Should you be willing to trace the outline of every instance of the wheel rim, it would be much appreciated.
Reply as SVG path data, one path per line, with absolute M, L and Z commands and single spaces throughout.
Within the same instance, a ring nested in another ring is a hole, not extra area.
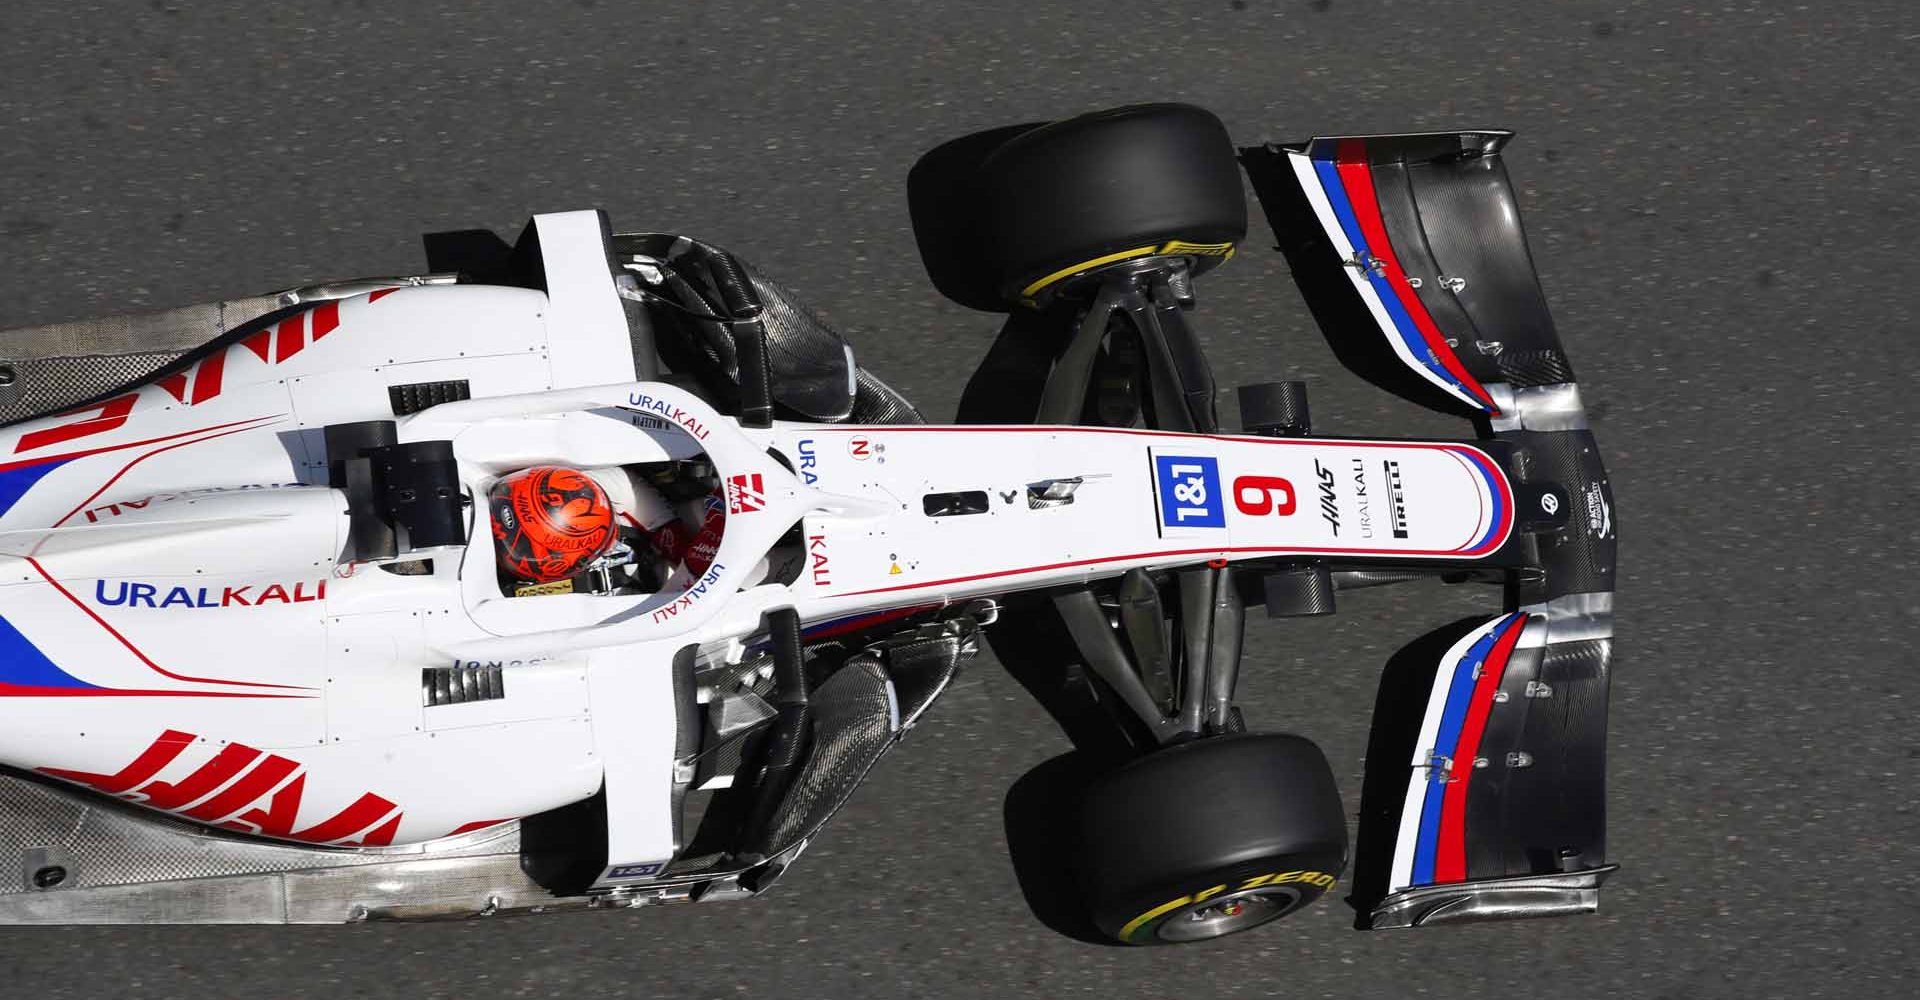
M 1279 918 L 1294 909 L 1301 900 L 1300 893 L 1287 885 L 1257 888 L 1215 897 L 1179 910 L 1162 922 L 1155 932 L 1162 941 L 1186 942 L 1213 938 L 1249 929 Z

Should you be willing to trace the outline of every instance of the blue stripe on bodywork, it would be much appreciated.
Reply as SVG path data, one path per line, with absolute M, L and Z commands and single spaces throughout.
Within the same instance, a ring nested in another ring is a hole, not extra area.
M 1334 162 L 1327 159 L 1314 159 L 1312 163 L 1331 206 L 1350 244 L 1357 253 L 1369 253 L 1366 242 Z
M 67 459 L 59 459 L 0 471 L 0 516 L 5 515 L 19 500 L 48 474 L 66 463 Z
M 1395 328 L 1392 332 L 1426 368 L 1469 395 L 1475 396 L 1435 355 L 1396 293 L 1385 277 L 1363 267 L 1363 276 L 1374 289 Z M 1363 254 L 1369 261 L 1374 256 L 1366 241 L 1334 161 L 1326 159 L 1313 159 L 1313 166 L 1341 227 L 1357 254 Z
M 1476 681 L 1475 672 L 1493 648 L 1502 629 L 1496 626 L 1471 645 L 1455 667 L 1450 678 L 1448 694 L 1433 749 L 1437 755 L 1443 747 L 1449 753 L 1457 746 Z M 1441 814 L 1448 772 L 1435 767 L 1428 770 L 1429 780 L 1422 803 L 1421 817 L 1412 870 L 1412 883 L 1416 885 L 1432 884 L 1433 880 Z M 1459 773 L 1455 780 L 1468 780 L 1473 761 L 1453 761 L 1451 771 Z
M 0 683 L 28 687 L 74 688 L 91 689 L 100 687 L 83 681 L 61 669 L 4 617 L 0 617 Z
M 1500 473 L 1477 451 L 1472 451 L 1467 456 L 1480 471 L 1480 476 L 1486 480 L 1486 494 L 1494 500 L 1494 521 L 1486 527 L 1486 534 L 1473 544 L 1476 550 L 1481 545 L 1486 545 L 1486 540 L 1494 536 L 1494 532 L 1499 532 L 1507 513 L 1500 500 Z
M 1486 544 L 1500 529 L 1504 521 L 1504 508 L 1501 495 L 1499 477 L 1500 473 L 1491 467 L 1490 463 L 1476 450 L 1464 450 L 1464 456 L 1486 482 L 1493 509 L 1493 514 L 1487 531 L 1469 547 L 1469 551 L 1477 550 Z
M 1369 268 L 1362 268 L 1362 274 L 1373 288 L 1393 323 L 1400 339 L 1424 365 L 1454 384 L 1459 383 L 1434 356 L 1393 289 L 1386 279 Z M 1369 260 L 1375 256 L 1367 243 L 1335 164 L 1332 160 L 1314 160 L 1313 164 L 1331 205 L 1351 245 Z

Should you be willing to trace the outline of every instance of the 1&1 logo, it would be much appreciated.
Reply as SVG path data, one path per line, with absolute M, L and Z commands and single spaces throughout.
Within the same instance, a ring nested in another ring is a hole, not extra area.
M 1198 456 L 1154 455 L 1154 462 L 1161 526 L 1170 528 L 1189 527 L 1224 527 L 1224 513 L 1220 495 L 1218 462 L 1214 457 Z

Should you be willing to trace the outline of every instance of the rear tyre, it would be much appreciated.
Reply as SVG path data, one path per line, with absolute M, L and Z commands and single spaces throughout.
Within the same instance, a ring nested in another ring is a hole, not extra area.
M 1346 864 L 1347 837 L 1342 804 L 1327 759 L 1311 741 L 1292 735 L 1244 734 L 1204 739 L 1154 752 L 1095 783 L 1083 801 L 1079 879 L 1093 922 L 1102 932 L 1131 945 L 1173 944 L 1222 936 L 1265 924 L 1308 905 L 1334 884 Z
M 1246 209 L 1235 150 L 1220 119 L 1200 108 L 1178 103 L 1126 107 L 1084 115 L 1027 131 L 1006 142 L 983 162 L 981 176 L 987 247 L 1003 296 L 1028 305 L 1078 274 L 1112 263 L 1156 255 L 1186 257 L 1194 274 L 1226 259 L 1246 234 Z

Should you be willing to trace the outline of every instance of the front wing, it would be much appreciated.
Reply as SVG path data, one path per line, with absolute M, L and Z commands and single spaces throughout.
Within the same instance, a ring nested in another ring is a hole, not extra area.
M 1606 859 L 1604 773 L 1616 542 L 1613 496 L 1572 372 L 1538 283 L 1500 152 L 1512 134 L 1485 129 L 1474 132 L 1338 137 L 1245 149 L 1242 158 L 1310 306 L 1343 362 L 1367 379 L 1423 404 L 1472 417 L 1487 436 L 1512 445 L 1520 479 L 1559 484 L 1572 502 L 1564 529 L 1528 538 L 1534 567 L 1509 586 L 1508 612 L 1429 635 L 1389 667 L 1377 706 L 1353 895 L 1367 927 L 1413 926 L 1459 920 L 1558 915 L 1596 910 L 1599 885 L 1614 868 Z

